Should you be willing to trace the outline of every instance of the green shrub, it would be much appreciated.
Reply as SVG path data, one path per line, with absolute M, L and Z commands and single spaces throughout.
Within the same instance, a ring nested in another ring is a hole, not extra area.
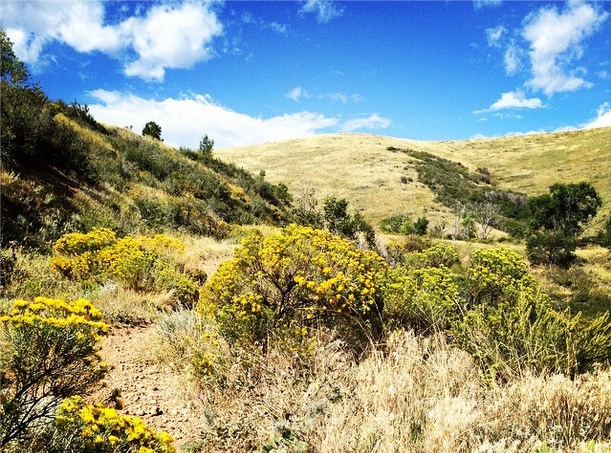
M 88 300 L 80 299 L 72 302 L 56 299 L 38 297 L 34 301 L 16 300 L 10 313 L 0 318 L 0 415 L 0 447 L 29 440 L 53 413 L 63 398 L 87 393 L 102 377 L 105 371 L 97 354 L 97 344 L 100 335 L 104 334 L 108 327 L 102 320 L 101 313 Z
M 526 248 L 529 261 L 534 265 L 544 265 L 565 267 L 569 267 L 575 262 L 576 258 L 575 252 L 577 245 L 576 239 L 560 231 L 548 230 L 547 231 L 539 232 L 530 235 L 527 239 Z
M 460 263 L 460 259 L 455 249 L 450 245 L 442 243 L 437 243 L 421 251 L 415 251 L 405 254 L 405 262 L 407 266 L 418 268 L 434 268 L 443 266 L 449 268 Z
M 553 309 L 549 297 L 532 288 L 523 288 L 514 300 L 501 302 L 494 305 L 482 304 L 469 311 L 462 320 L 456 323 L 453 328 L 453 336 L 460 346 L 473 355 L 482 368 L 483 372 L 491 378 L 504 379 L 528 373 L 564 373 L 571 376 L 589 369 L 596 363 L 604 362 L 611 357 L 611 326 L 608 322 L 608 313 L 589 323 L 581 323 L 579 316 L 573 317 L 567 312 L 558 312 Z
M 67 278 L 88 284 L 101 285 L 110 280 L 122 284 L 127 288 L 142 291 L 170 289 L 175 292 L 174 296 L 180 303 L 191 307 L 198 299 L 198 288 L 192 280 L 180 271 L 171 257 L 171 253 L 182 250 L 184 246 L 181 242 L 163 235 L 157 235 L 153 237 L 136 237 L 126 236 L 119 239 L 113 231 L 106 229 L 95 229 L 88 233 L 71 233 L 64 236 L 57 241 L 54 247 L 56 254 L 52 259 L 51 264 L 56 271 Z
M 462 313 L 461 298 L 459 287 L 459 279 L 446 267 L 441 265 L 437 267 L 428 267 L 415 269 L 402 266 L 397 267 L 391 271 L 385 294 L 385 310 L 384 318 L 389 327 L 411 329 L 424 334 L 429 334 L 449 329 L 452 323 L 458 319 Z
M 454 323 L 453 332 L 458 343 L 478 360 L 485 373 L 502 378 L 526 372 L 544 372 L 574 374 L 591 368 L 595 363 L 607 361 L 611 353 L 611 325 L 606 324 L 608 313 L 588 321 L 582 321 L 580 316 L 572 316 L 568 311 L 560 312 L 555 310 L 549 297 L 541 292 L 535 280 L 528 272 L 527 265 L 517 253 L 501 248 L 475 250 L 473 254 L 471 265 L 465 272 L 462 282 L 467 311 L 462 319 Z
M 382 219 L 380 226 L 382 230 L 389 233 L 409 235 L 415 233 L 414 225 L 410 218 L 405 215 L 398 215 Z
M 385 282 L 386 265 L 375 252 L 359 250 L 350 242 L 324 231 L 293 225 L 268 237 L 256 232 L 242 242 L 242 246 L 235 250 L 233 259 L 222 264 L 203 289 L 200 304 L 200 312 L 217 320 L 222 334 L 231 342 L 246 345 L 256 345 L 266 350 L 270 341 L 284 341 L 288 338 L 301 338 L 305 344 L 309 341 L 311 328 L 325 326 L 337 330 L 349 340 L 351 350 L 361 350 L 370 341 L 381 334 L 382 287 Z
M 527 266 L 523 258 L 517 253 L 505 248 L 487 248 L 474 250 L 470 265 L 464 274 L 462 286 L 468 308 L 483 304 L 494 305 L 501 302 L 514 300 L 522 289 L 537 288 L 535 280 L 528 272 Z

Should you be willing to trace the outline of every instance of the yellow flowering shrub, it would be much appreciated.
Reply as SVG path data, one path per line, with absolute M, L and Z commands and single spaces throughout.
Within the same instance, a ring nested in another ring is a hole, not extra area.
M 244 344 L 256 344 L 265 349 L 270 340 L 302 339 L 307 342 L 312 328 L 323 325 L 334 329 L 356 343 L 367 341 L 381 334 L 382 289 L 386 281 L 387 264 L 375 252 L 359 250 L 351 242 L 324 231 L 296 225 L 292 225 L 265 238 L 259 231 L 244 239 L 241 246 L 235 250 L 233 259 L 222 264 L 202 290 L 199 307 L 201 315 L 216 319 L 224 336 L 231 342 L 238 341 Z
M 550 297 L 541 292 L 533 276 L 529 274 L 525 260 L 518 253 L 502 248 L 474 250 L 469 268 L 465 272 L 461 282 L 465 310 L 464 315 L 453 323 L 452 335 L 461 347 L 472 354 L 487 375 L 502 379 L 527 372 L 532 373 L 548 372 L 572 375 L 590 369 L 597 363 L 608 361 L 611 357 L 611 325 L 608 312 L 591 320 L 582 320 L 580 315 L 572 315 L 569 310 L 562 312 L 556 310 Z
M 431 333 L 448 329 L 451 323 L 459 317 L 464 303 L 461 296 L 459 277 L 444 265 L 437 267 L 413 268 L 399 266 L 392 269 L 387 287 L 385 317 L 386 322 L 393 327 L 408 327 L 422 333 Z
M 176 453 L 173 443 L 173 438 L 166 432 L 158 432 L 150 428 L 138 417 L 134 417 L 120 413 L 116 410 L 101 404 L 85 404 L 81 397 L 76 396 L 63 401 L 56 413 L 55 426 L 52 441 L 55 451 L 63 451 L 95 453 Z
M 193 305 L 198 299 L 198 288 L 190 278 L 180 271 L 171 257 L 172 253 L 184 251 L 184 244 L 177 240 L 161 234 L 150 237 L 136 237 L 126 236 L 119 239 L 113 231 L 103 228 L 97 228 L 86 234 L 80 233 L 66 234 L 55 243 L 54 250 L 56 254 L 51 261 L 53 269 L 67 278 L 83 282 L 101 284 L 109 280 L 113 280 L 129 288 L 136 290 L 158 290 L 171 289 L 175 292 L 177 299 L 187 305 Z
M 504 301 L 510 301 L 517 298 L 520 291 L 537 287 L 536 281 L 528 272 L 528 268 L 524 259 L 517 253 L 505 248 L 487 248 L 485 249 L 478 249 L 473 252 L 470 265 L 466 272 L 464 281 L 465 295 L 469 306 L 484 304 L 494 304 Z
M 108 326 L 103 322 L 101 312 L 84 298 L 72 301 L 39 297 L 33 301 L 15 300 L 8 315 L 0 317 L 0 343 L 3 349 L 0 358 L 0 447 L 30 437 L 32 428 L 51 415 L 60 401 L 69 396 L 85 393 L 102 378 L 105 368 L 97 353 L 97 341 L 107 332 Z
M 452 246 L 444 243 L 437 243 L 421 251 L 414 251 L 406 254 L 405 261 L 410 267 L 425 268 L 431 268 L 444 266 L 449 268 L 460 263 L 460 260 L 457 252 Z

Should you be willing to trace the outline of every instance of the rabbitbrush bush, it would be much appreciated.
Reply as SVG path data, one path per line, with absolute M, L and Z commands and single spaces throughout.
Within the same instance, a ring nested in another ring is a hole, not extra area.
M 101 404 L 86 404 L 81 397 L 76 396 L 65 400 L 57 410 L 54 429 L 48 435 L 46 452 L 51 453 L 73 452 L 78 453 L 176 453 L 173 444 L 173 438 L 166 432 L 158 432 L 150 428 L 138 417 L 121 414 L 116 410 Z
M 597 363 L 602 363 L 611 359 L 611 325 L 608 312 L 590 320 L 582 320 L 580 315 L 572 315 L 569 310 L 561 312 L 554 309 L 551 299 L 541 292 L 534 278 L 527 273 L 526 263 L 517 253 L 500 248 L 478 250 L 474 252 L 471 265 L 462 278 L 462 285 L 468 311 L 452 325 L 453 336 L 460 346 L 474 356 L 486 374 L 504 379 L 513 374 L 521 375 L 527 372 L 540 372 L 564 373 L 570 376 L 590 369 Z
M 171 289 L 179 301 L 188 306 L 195 304 L 198 297 L 198 290 L 194 282 L 179 270 L 171 257 L 171 253 L 185 250 L 184 246 L 180 241 L 161 234 L 150 237 L 135 237 L 127 236 L 120 238 L 111 230 L 103 228 L 96 228 L 88 233 L 71 233 L 65 235 L 57 241 L 54 247 L 56 254 L 52 259 L 52 266 L 58 272 L 68 278 L 89 284 L 100 285 L 113 280 L 129 289 L 149 291 Z
M 466 270 L 446 267 L 457 263 L 447 246 L 438 245 L 422 252 L 408 253 L 390 273 L 385 296 L 385 319 L 387 327 L 404 327 L 422 333 L 447 332 L 461 348 L 473 355 L 485 375 L 492 379 L 506 379 L 510 376 L 533 372 L 563 373 L 571 376 L 590 369 L 597 363 L 603 363 L 611 359 L 611 324 L 606 313 L 588 321 L 567 311 L 561 312 L 555 309 L 551 299 L 540 291 L 535 279 L 530 275 L 524 259 L 513 251 L 501 248 L 488 248 L 475 250 Z
M 382 288 L 385 283 L 387 266 L 380 256 L 373 252 L 360 250 L 351 242 L 324 231 L 296 225 L 292 225 L 267 237 L 257 232 L 245 239 L 230 261 L 223 263 L 202 291 L 199 307 L 200 313 L 217 321 L 222 334 L 229 342 L 243 345 L 256 344 L 265 350 L 271 341 L 287 342 L 300 349 L 310 341 L 313 327 L 323 326 L 335 329 L 347 340 L 356 352 L 381 335 Z
M 102 378 L 105 369 L 97 353 L 97 343 L 101 335 L 105 334 L 108 328 L 102 319 L 101 312 L 85 299 L 69 301 L 39 297 L 32 301 L 16 300 L 8 315 L 0 317 L 0 447 L 26 441 L 52 416 L 60 402 L 67 397 L 85 393 Z

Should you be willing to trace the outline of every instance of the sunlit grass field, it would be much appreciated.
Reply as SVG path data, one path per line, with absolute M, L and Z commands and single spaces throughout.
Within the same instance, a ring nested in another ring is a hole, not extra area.
M 218 157 L 254 172 L 265 171 L 268 179 L 274 183 L 283 182 L 297 195 L 306 188 L 315 188 L 320 198 L 330 195 L 345 197 L 370 220 L 376 222 L 385 217 L 401 214 L 416 216 L 424 214 L 432 220 L 449 216 L 446 209 L 433 202 L 434 196 L 429 189 L 418 181 L 413 158 L 405 154 L 389 152 L 388 147 L 428 152 L 465 165 L 473 172 L 478 168 L 486 168 L 490 171 L 493 183 L 502 189 L 510 189 L 530 195 L 544 193 L 550 185 L 558 182 L 567 183 L 587 181 L 593 185 L 603 200 L 603 206 L 592 226 L 595 230 L 611 209 L 611 127 L 587 130 L 527 135 L 502 138 L 454 141 L 426 142 L 363 134 L 330 134 L 245 147 L 214 150 Z

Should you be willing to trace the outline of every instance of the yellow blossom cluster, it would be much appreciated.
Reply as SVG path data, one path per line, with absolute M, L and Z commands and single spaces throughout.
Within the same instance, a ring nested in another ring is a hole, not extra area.
M 76 396 L 67 399 L 61 404 L 56 414 L 56 425 L 58 429 L 67 432 L 79 432 L 81 437 L 77 440 L 82 443 L 86 451 L 94 453 L 134 452 L 141 453 L 175 453 L 176 450 L 173 445 L 173 439 L 167 432 L 157 432 L 146 425 L 140 418 L 122 414 L 116 410 L 99 403 L 86 405 L 81 397 Z
M 265 237 L 258 231 L 244 239 L 231 260 L 222 264 L 216 273 L 203 289 L 200 301 L 200 312 L 207 317 L 213 312 L 220 324 L 223 332 L 231 339 L 241 339 L 263 344 L 275 330 L 277 332 L 296 322 L 299 327 L 323 321 L 331 326 L 347 319 L 358 319 L 364 325 L 379 317 L 382 306 L 383 287 L 386 283 L 387 264 L 374 252 L 357 249 L 352 242 L 333 235 L 329 232 L 296 225 L 291 225 L 277 233 Z
M 102 314 L 90 301 L 81 298 L 74 301 L 67 301 L 43 297 L 37 297 L 33 302 L 22 300 L 17 300 L 13 302 L 12 310 L 7 315 L 0 317 L 0 322 L 10 323 L 14 328 L 20 328 L 26 326 L 46 326 L 54 328 L 73 328 L 76 332 L 76 339 L 82 342 L 97 341 L 100 334 L 107 333 L 108 325 L 103 322 Z
M 198 291 L 195 283 L 179 270 L 172 255 L 184 250 L 184 244 L 178 240 L 159 234 L 152 237 L 136 237 L 126 236 L 119 239 L 113 231 L 103 228 L 97 228 L 86 234 L 80 233 L 66 234 L 55 243 L 54 250 L 56 254 L 51 261 L 53 269 L 65 277 L 79 281 L 100 284 L 112 280 L 129 288 L 137 290 L 154 290 L 173 289 L 180 300 L 188 305 L 197 301 Z
M 29 436 L 28 432 L 38 424 L 40 419 L 49 419 L 58 403 L 68 396 L 86 393 L 101 380 L 106 371 L 106 365 L 101 361 L 97 346 L 100 336 L 107 332 L 108 327 L 102 318 L 101 312 L 86 299 L 71 301 L 37 296 L 34 301 L 16 300 L 8 314 L 0 318 L 0 343 L 3 349 L 0 392 L 0 401 L 3 412 L 0 416 L 0 436 L 5 441 Z

